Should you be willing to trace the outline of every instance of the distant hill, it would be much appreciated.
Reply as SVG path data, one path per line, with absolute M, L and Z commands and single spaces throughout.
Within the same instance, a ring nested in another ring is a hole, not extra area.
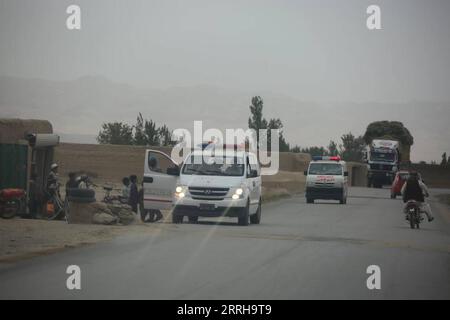
M 0 80 L 0 117 L 40 118 L 50 120 L 56 132 L 60 133 L 64 142 L 95 143 L 95 138 L 102 123 L 112 121 L 122 121 L 133 123 L 138 113 L 142 112 L 144 117 L 151 118 L 159 124 L 166 124 L 171 128 L 192 128 L 194 120 L 204 120 L 204 129 L 211 127 L 222 129 L 229 128 L 246 128 L 249 115 L 249 106 L 252 95 L 261 95 L 265 103 L 264 113 L 267 118 L 280 117 L 285 125 L 285 134 L 289 143 L 303 146 L 320 145 L 327 145 L 330 139 L 337 140 L 345 132 L 352 131 L 355 135 L 363 134 L 368 123 L 377 120 L 401 120 L 410 130 L 416 139 L 412 149 L 412 157 L 414 161 L 425 160 L 439 160 L 443 151 L 450 152 L 448 121 L 450 117 L 450 103 L 411 102 L 398 104 L 370 102 L 361 103 L 349 102 L 339 102 L 319 103 L 297 100 L 286 96 L 265 92 L 240 92 L 209 86 L 175 87 L 164 90 L 144 89 L 110 81 L 102 77 L 90 76 L 70 81 L 55 81 L 39 79 L 26 79 L 2 76 Z

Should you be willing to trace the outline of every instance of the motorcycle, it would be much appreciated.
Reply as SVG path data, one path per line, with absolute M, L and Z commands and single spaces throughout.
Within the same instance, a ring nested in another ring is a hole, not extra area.
M 417 228 L 418 230 L 420 227 L 420 223 L 422 219 L 422 217 L 419 203 L 413 200 L 409 200 L 406 205 L 406 209 L 407 219 L 409 220 L 411 229 Z
M 19 214 L 25 202 L 25 191 L 22 189 L 8 188 L 10 189 L 4 189 L 0 190 L 0 217 L 6 219 L 10 219 Z

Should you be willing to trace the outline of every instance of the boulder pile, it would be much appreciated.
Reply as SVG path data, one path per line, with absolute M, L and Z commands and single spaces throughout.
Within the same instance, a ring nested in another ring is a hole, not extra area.
M 128 225 L 134 222 L 135 216 L 129 205 L 119 204 L 108 204 L 101 202 L 86 203 L 70 202 L 69 204 L 68 223 L 89 224 L 118 225 Z

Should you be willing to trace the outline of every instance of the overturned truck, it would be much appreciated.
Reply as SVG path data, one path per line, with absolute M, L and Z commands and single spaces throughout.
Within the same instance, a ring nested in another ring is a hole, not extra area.
M 53 133 L 53 128 L 49 121 L 43 120 L 5 119 L 0 118 L 0 189 L 11 188 L 16 188 L 26 190 L 26 200 L 20 210 L 20 215 L 41 215 L 44 208 L 46 180 L 49 173 L 54 154 L 54 147 L 59 144 L 59 136 Z

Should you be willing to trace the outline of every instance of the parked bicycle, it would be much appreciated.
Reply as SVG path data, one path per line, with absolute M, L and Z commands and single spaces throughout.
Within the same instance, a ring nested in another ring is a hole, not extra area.
M 102 202 L 109 204 L 128 204 L 128 199 L 125 198 L 121 196 L 117 196 L 111 195 L 112 190 L 113 192 L 113 187 L 111 186 L 103 186 L 104 191 L 105 189 L 105 194 L 103 199 Z

